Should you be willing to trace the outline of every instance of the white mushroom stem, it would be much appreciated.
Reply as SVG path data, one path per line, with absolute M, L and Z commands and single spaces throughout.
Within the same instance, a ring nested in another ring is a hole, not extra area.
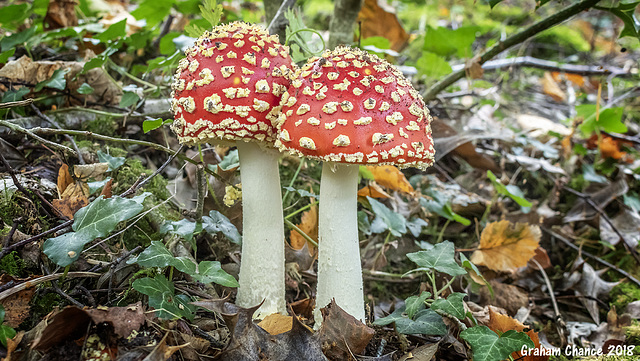
M 331 300 L 335 299 L 337 305 L 360 321 L 364 322 L 364 307 L 363 284 L 358 235 L 357 206 L 358 165 L 324 163 L 321 180 L 319 204 L 318 233 L 319 240 L 318 249 L 318 280 L 316 302 L 314 313 L 317 328 L 322 320 L 320 309 L 329 304 Z
M 238 141 L 237 145 L 241 168 L 243 219 L 243 232 L 242 255 L 236 304 L 244 308 L 253 307 L 265 301 L 253 316 L 262 319 L 271 313 L 286 313 L 285 294 L 285 247 L 282 199 L 278 165 L 279 153 L 273 150 L 268 150 L 253 142 Z

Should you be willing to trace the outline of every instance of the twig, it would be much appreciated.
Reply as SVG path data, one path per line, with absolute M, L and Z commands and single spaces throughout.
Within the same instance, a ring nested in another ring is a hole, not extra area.
M 634 258 L 640 265 L 640 257 L 634 247 L 628 244 L 627 240 L 617 228 L 606 214 L 602 208 L 593 201 L 589 195 L 579 192 L 565 185 L 563 188 L 573 194 L 579 197 L 584 200 L 587 204 L 597 211 L 601 218 L 605 220 L 616 234 L 622 241 L 625 248 Z
M 2 154 L 0 152 L 0 159 L 7 171 L 10 175 L 15 185 L 21 193 L 22 193 L 30 200 L 31 195 L 22 185 L 16 176 L 16 172 L 11 166 Z M 37 195 L 40 200 L 52 209 L 57 213 L 57 211 L 39 192 L 35 191 L 33 192 Z M 52 216 L 47 210 L 43 208 L 43 209 L 48 216 Z
M 42 283 L 52 281 L 65 276 L 65 278 L 86 277 L 98 277 L 102 275 L 98 273 L 86 272 L 67 272 L 66 277 L 64 273 L 59 273 L 47 275 L 21 283 L 15 286 L 0 293 L 0 301 L 14 294 Z
M 14 219 L 12 224 L 11 229 L 8 234 L 3 245 L 3 248 L 6 248 L 9 244 L 9 243 L 12 239 L 17 229 L 19 224 L 22 219 L 22 217 L 17 217 L 19 218 Z
M 556 326 L 559 333 L 562 337 L 562 339 L 565 339 L 563 330 L 564 331 L 566 324 L 562 318 L 562 316 L 559 310 L 552 285 L 548 276 L 539 262 L 532 258 L 531 260 L 537 267 L 540 271 L 544 279 L 546 285 L 549 291 L 549 292 L 555 315 Z
M 552 71 L 588 76 L 593 75 L 613 75 L 621 77 L 632 77 L 640 75 L 636 72 L 628 71 L 622 68 L 610 66 L 594 66 L 571 64 L 562 64 L 555 62 L 536 58 L 529 56 L 511 58 L 486 61 L 481 68 L 486 71 L 514 67 L 529 67 Z M 451 65 L 454 72 L 460 71 L 464 71 L 466 64 Z
M 11 102 L 0 103 L 0 109 L 5 109 L 29 105 L 33 103 L 33 99 L 28 99 L 24 100 Z
M 545 227 L 540 227 L 544 232 L 557 239 L 558 239 L 570 247 L 584 255 L 588 257 L 593 259 L 599 263 L 614 270 L 628 279 L 640 287 L 640 281 L 625 271 L 606 261 L 581 249 L 575 245 L 568 239 L 552 230 Z
M 284 12 L 285 9 L 289 9 L 290 8 L 294 5 L 296 1 L 294 0 L 284 0 L 281 4 L 270 23 L 267 29 L 269 33 L 270 34 L 279 33 L 279 31 L 275 31 L 274 27 L 277 23 L 280 28 L 280 23 L 283 23 L 282 19 Z
M 30 103 L 31 108 L 35 112 L 37 116 L 53 125 L 54 127 L 58 129 L 62 129 L 58 123 L 54 120 L 45 115 L 32 103 Z M 77 153 L 78 159 L 80 164 L 86 164 L 77 145 L 74 140 L 70 135 L 69 135 L 64 134 L 65 138 L 69 141 L 70 141 L 73 147 Z
M 132 189 L 132 187 L 120 195 L 122 197 L 128 196 L 134 192 L 138 189 L 145 186 L 151 179 L 160 173 L 183 151 L 184 145 L 181 145 L 178 150 L 171 154 L 169 158 L 158 168 L 150 175 L 136 184 L 136 189 Z
M 498 42 L 484 52 L 480 54 L 476 57 L 477 63 L 481 65 L 507 49 L 526 40 L 531 37 L 566 20 L 571 17 L 581 12 L 590 8 L 601 0 L 584 0 L 565 8 L 537 22 L 504 40 Z M 466 72 L 466 68 L 452 73 L 429 88 L 423 95 L 425 100 L 430 100 L 436 97 L 442 91 L 465 76 Z
M 73 155 L 77 156 L 77 153 L 72 149 L 54 142 L 49 141 L 39 136 L 32 131 L 11 123 L 4 120 L 0 120 L 0 125 L 7 127 L 16 132 L 27 135 L 45 144 L 54 149 L 56 149 L 73 154 Z
M 196 166 L 197 193 L 197 198 L 195 214 L 195 220 L 198 222 L 202 222 L 203 213 L 204 209 L 204 202 L 206 195 L 207 188 L 207 184 L 204 170 L 205 166 L 201 163 Z

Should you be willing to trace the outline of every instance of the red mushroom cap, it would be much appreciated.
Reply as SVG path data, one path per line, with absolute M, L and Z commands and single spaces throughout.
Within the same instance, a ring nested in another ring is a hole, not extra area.
M 270 36 L 265 29 L 259 26 L 240 22 L 217 26 L 211 31 L 205 32 L 186 53 L 186 57 L 180 61 L 172 86 L 172 108 L 175 118 L 172 128 L 177 135 L 181 143 L 191 144 L 202 143 L 212 139 L 267 141 L 271 145 L 275 139 L 276 127 L 279 111 L 279 103 L 282 95 L 290 84 L 289 75 L 294 66 L 289 55 L 288 47 L 280 45 L 277 36 Z
M 319 58 L 313 58 L 296 73 L 291 85 L 282 98 L 282 113 L 276 146 L 295 154 L 326 161 L 362 164 L 393 164 L 403 167 L 413 166 L 423 169 L 433 164 L 435 150 L 433 146 L 430 123 L 432 119 L 421 96 L 395 67 L 376 56 L 357 49 L 339 47 L 332 51 L 327 51 Z

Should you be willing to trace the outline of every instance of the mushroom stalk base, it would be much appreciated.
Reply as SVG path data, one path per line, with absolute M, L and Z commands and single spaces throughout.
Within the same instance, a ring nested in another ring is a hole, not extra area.
M 243 219 L 243 232 L 242 255 L 239 276 L 239 285 L 236 301 L 237 306 L 248 308 L 264 302 L 254 315 L 255 318 L 262 318 L 273 313 L 286 313 L 285 294 L 285 248 L 282 200 L 278 165 L 279 153 L 272 150 L 267 150 L 254 143 L 238 141 L 237 145 L 241 168 Z
M 357 201 L 358 165 L 334 164 L 325 162 L 323 166 L 319 203 L 318 234 L 319 238 L 318 251 L 318 283 L 314 316 L 316 323 L 315 328 L 319 327 L 322 319 L 320 309 L 329 304 L 331 300 L 335 299 L 337 305 L 360 321 L 364 322 L 364 308 L 363 285 L 358 234 L 357 211 Z

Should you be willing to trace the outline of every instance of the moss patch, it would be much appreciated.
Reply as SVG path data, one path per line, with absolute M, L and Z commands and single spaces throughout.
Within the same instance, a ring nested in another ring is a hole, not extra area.
M 25 262 L 19 256 L 15 250 L 5 256 L 0 261 L 0 271 L 16 277 L 22 277 L 25 266 Z
M 630 282 L 623 282 L 613 288 L 610 294 L 611 296 L 611 305 L 616 307 L 616 311 L 617 310 L 623 311 L 629 303 L 640 299 L 640 288 L 634 284 Z

